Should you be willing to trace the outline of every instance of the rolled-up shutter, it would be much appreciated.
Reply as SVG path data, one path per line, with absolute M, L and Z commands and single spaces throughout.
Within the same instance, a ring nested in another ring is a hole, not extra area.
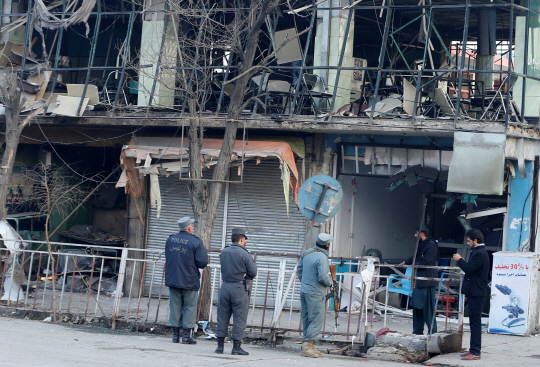
M 189 216 L 193 217 L 193 212 L 190 200 L 190 193 L 188 187 L 188 181 L 180 180 L 177 175 L 171 176 L 170 177 L 160 176 L 159 180 L 162 204 L 160 218 L 157 218 L 157 209 L 150 209 L 147 242 L 147 248 L 162 251 L 164 251 L 167 238 L 171 235 L 179 232 L 177 223 L 178 219 L 184 216 Z M 145 275 L 144 284 L 145 294 L 148 294 L 152 280 L 152 272 L 154 275 L 152 290 L 152 295 L 159 295 L 159 288 L 162 279 L 164 262 L 156 262 L 155 271 L 153 268 L 153 263 L 148 263 Z M 222 195 L 218 209 L 218 213 L 211 238 L 211 249 L 221 249 L 224 206 L 224 195 Z M 164 286 L 162 295 L 168 296 L 168 288 Z
M 227 244 L 230 243 L 231 229 L 237 227 L 245 228 L 248 237 L 247 249 L 254 252 L 272 252 L 278 254 L 299 254 L 304 244 L 306 228 L 306 220 L 297 208 L 290 194 L 288 216 L 280 167 L 278 160 L 267 160 L 257 164 L 252 161 L 246 162 L 244 169 L 243 183 L 229 183 L 228 207 L 227 212 Z M 274 257 L 262 256 L 257 258 L 258 269 L 279 269 L 280 260 L 286 257 Z M 256 304 L 260 305 L 264 303 L 266 287 L 267 272 L 260 271 L 257 292 L 253 292 L 252 299 L 256 294 Z M 278 272 L 271 271 L 266 303 L 270 306 L 274 306 L 274 296 L 277 289 Z M 295 267 L 296 259 L 288 258 L 287 269 L 291 271 Z M 231 172 L 231 179 L 238 179 L 235 167 Z M 290 277 L 290 272 L 285 279 L 285 289 Z M 295 299 L 298 301 L 298 288 L 297 284 Z M 300 305 L 296 301 L 295 306 Z

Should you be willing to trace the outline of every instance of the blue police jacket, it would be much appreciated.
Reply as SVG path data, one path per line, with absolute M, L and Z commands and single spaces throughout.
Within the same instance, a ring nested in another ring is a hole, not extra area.
M 192 290 L 199 290 L 200 286 L 200 274 L 199 269 L 205 268 L 208 264 L 208 258 L 206 250 L 201 239 L 193 235 L 186 231 L 182 231 L 169 237 L 166 242 L 165 251 L 166 262 L 165 277 L 165 286 L 170 287 Z
M 300 258 L 297 269 L 297 276 L 301 283 L 300 292 L 307 293 L 318 294 L 324 296 L 326 293 L 326 287 L 331 287 L 333 283 L 330 272 L 328 257 L 328 251 L 316 246 L 305 251 Z

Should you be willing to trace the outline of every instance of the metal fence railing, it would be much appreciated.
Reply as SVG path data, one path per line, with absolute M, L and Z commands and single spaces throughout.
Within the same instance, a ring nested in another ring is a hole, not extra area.
M 69 243 L 51 243 L 52 251 L 50 255 L 44 241 L 24 241 L 33 244 L 38 249 L 0 249 L 3 265 L 0 281 L 0 285 L 6 305 L 17 309 L 56 312 L 57 318 L 62 319 L 66 314 L 83 318 L 104 317 L 111 328 L 116 328 L 119 321 L 141 325 L 154 324 L 166 325 L 168 321 L 168 289 L 164 286 L 165 260 L 163 251 L 111 247 Z M 415 276 L 415 270 L 421 266 L 414 267 L 412 275 L 407 277 L 400 270 L 401 266 L 374 263 L 368 281 L 363 280 L 361 272 L 366 269 L 368 262 L 364 259 L 331 258 L 331 262 L 339 267 L 337 277 L 343 310 L 332 310 L 334 303 L 327 300 L 323 335 L 340 335 L 348 338 L 359 334 L 369 323 L 382 322 L 385 328 L 390 317 L 412 317 L 411 310 L 389 305 L 389 293 L 396 290 L 388 287 L 388 280 L 411 280 L 414 288 L 414 281 L 422 279 L 436 279 L 439 283 L 437 297 L 433 302 L 440 305 L 436 313 L 445 317 L 437 320 L 445 323 L 445 330 L 456 324 L 456 329 L 462 331 L 463 319 L 463 296 L 459 294 L 463 274 L 457 267 L 435 267 L 440 274 L 438 278 L 421 278 Z M 257 276 L 251 284 L 248 324 L 248 328 L 265 330 L 302 331 L 299 295 L 300 284 L 296 276 L 296 265 L 299 255 L 271 253 L 253 253 L 258 268 Z M 200 295 L 204 293 L 204 287 L 210 287 L 210 302 L 203 303 L 199 297 L 198 319 L 207 314 L 206 321 L 215 322 L 217 311 L 216 307 L 221 281 L 220 265 L 217 257 L 220 251 L 209 251 L 210 263 L 207 271 L 203 272 Z M 395 274 L 385 276 L 390 270 Z M 337 315 L 339 322 L 332 320 Z

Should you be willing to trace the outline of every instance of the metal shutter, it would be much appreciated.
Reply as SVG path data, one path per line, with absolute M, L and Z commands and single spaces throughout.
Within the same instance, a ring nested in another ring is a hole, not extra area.
M 160 176 L 159 181 L 162 203 L 161 214 L 159 219 L 156 217 L 157 209 L 150 209 L 147 240 L 147 248 L 164 251 L 166 241 L 169 236 L 178 232 L 177 220 L 181 217 L 185 216 L 189 216 L 193 217 L 193 213 L 190 200 L 190 193 L 188 189 L 188 181 L 179 180 L 177 175 L 171 176 L 170 177 Z M 224 210 L 224 195 L 222 195 L 218 209 L 218 214 L 211 237 L 211 249 L 221 249 L 222 241 L 223 216 Z M 152 295 L 159 295 L 159 287 L 162 279 L 164 262 L 161 261 L 156 264 L 152 289 Z M 148 263 L 145 275 L 144 284 L 144 293 L 148 294 L 152 278 L 153 268 L 153 264 Z M 168 288 L 163 286 L 163 295 L 168 296 Z M 213 258 L 211 261 L 216 262 Z
M 245 163 L 243 183 L 233 183 L 229 184 L 227 219 L 227 244 L 230 244 L 231 228 L 240 227 L 246 228 L 248 239 L 247 249 L 256 252 L 268 252 L 294 254 L 299 254 L 304 243 L 306 227 L 306 220 L 297 208 L 291 196 L 289 203 L 289 217 L 287 214 L 280 168 L 278 160 L 267 160 L 257 164 L 251 161 Z M 265 296 L 267 272 L 260 271 L 256 296 L 256 305 L 263 305 Z M 268 268 L 278 270 L 281 257 L 257 257 L 257 264 L 259 269 Z M 268 289 L 267 305 L 274 306 L 274 295 L 277 288 L 278 272 L 271 271 Z M 289 258 L 287 265 L 287 270 L 293 270 L 297 260 Z M 299 307 L 299 285 L 297 282 L 295 294 L 295 307 Z M 237 168 L 232 168 L 230 179 L 237 179 Z M 290 278 L 290 273 L 285 279 L 285 290 Z M 286 306 L 291 303 L 287 301 Z

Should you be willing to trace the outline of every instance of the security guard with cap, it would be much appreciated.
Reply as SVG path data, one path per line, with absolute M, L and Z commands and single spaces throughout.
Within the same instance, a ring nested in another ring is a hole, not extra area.
M 323 326 L 325 310 L 326 287 L 332 287 L 333 281 L 330 272 L 328 256 L 328 252 L 330 244 L 333 240 L 332 236 L 326 233 L 322 233 L 318 235 L 316 243 L 314 247 L 303 252 L 300 258 L 297 268 L 297 277 L 301 282 L 300 293 L 302 317 L 303 329 L 303 344 L 301 354 L 303 356 L 317 358 L 325 355 L 318 351 L 315 347 L 314 343 Z
M 217 313 L 217 328 L 218 346 L 215 352 L 220 354 L 224 352 L 224 340 L 228 333 L 228 326 L 232 314 L 234 320 L 233 324 L 232 337 L 234 344 L 231 354 L 236 355 L 249 355 L 241 347 L 242 340 L 244 336 L 244 330 L 246 326 L 249 302 L 249 283 L 257 274 L 257 267 L 249 251 L 245 248 L 247 237 L 244 228 L 236 228 L 232 230 L 232 245 L 223 249 L 220 255 L 221 272 L 223 282 L 220 289 Z
M 165 251 L 166 262 L 165 267 L 165 284 L 169 289 L 169 308 L 170 312 L 169 323 L 173 330 L 173 343 L 179 343 L 179 327 L 183 328 L 182 344 L 196 344 L 196 341 L 191 338 L 191 330 L 195 328 L 196 324 L 197 302 L 197 297 L 200 286 L 200 274 L 199 269 L 205 268 L 208 263 L 208 258 L 206 250 L 201 239 L 193 235 L 193 224 L 195 220 L 188 217 L 184 217 L 177 221 L 181 232 L 169 237 L 166 242 Z

